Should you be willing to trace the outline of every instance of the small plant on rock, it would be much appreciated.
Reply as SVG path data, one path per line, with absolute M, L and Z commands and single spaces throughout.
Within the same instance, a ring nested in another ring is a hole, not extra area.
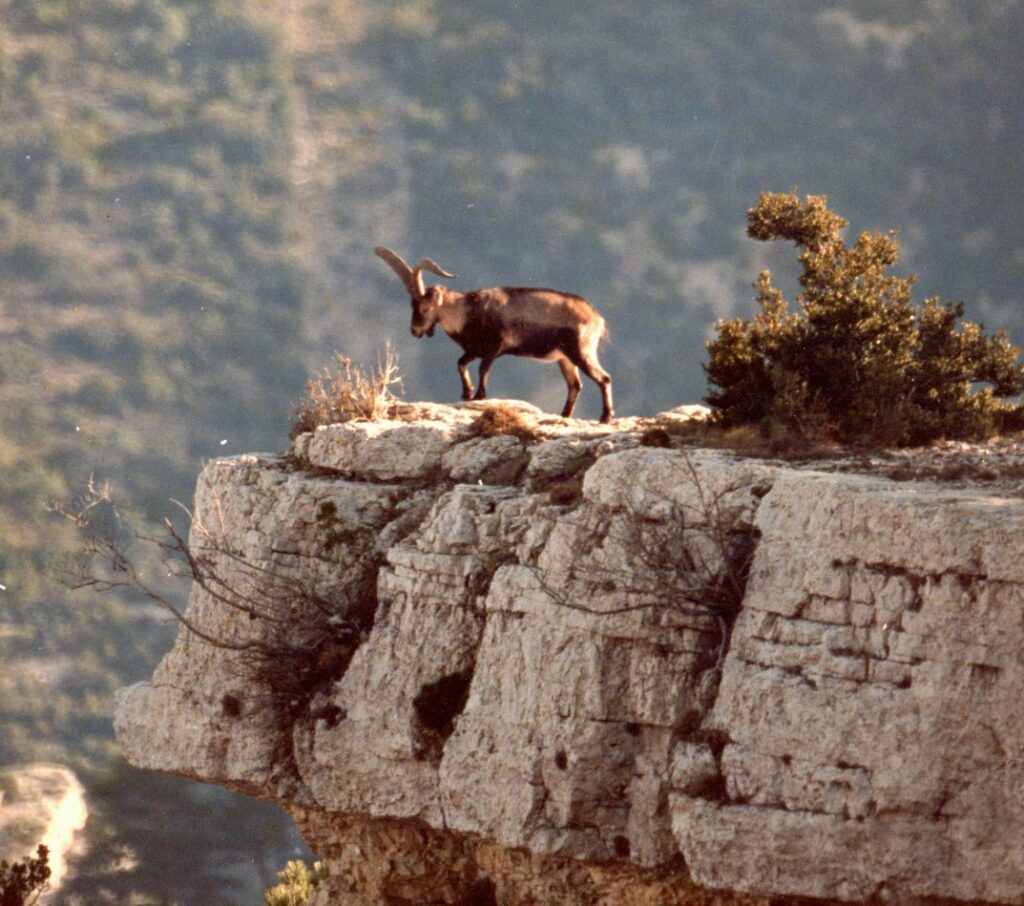
M 397 356 L 391 344 L 387 343 L 372 372 L 366 372 L 346 357 L 335 353 L 336 367 L 333 372 L 328 368 L 317 371 L 307 384 L 307 396 L 299 402 L 291 432 L 292 439 L 302 433 L 315 430 L 318 426 L 348 421 L 358 418 L 375 419 L 387 417 L 397 399 L 394 389 L 400 387 L 402 381 Z
M 207 526 L 190 514 L 191 528 L 186 535 L 169 519 L 164 520 L 162 535 L 148 535 L 132 527 L 127 509 L 119 508 L 108 485 L 98 486 L 92 480 L 76 505 L 54 505 L 54 511 L 72 521 L 82 535 L 79 553 L 61 564 L 57 579 L 71 590 L 89 589 L 99 593 L 127 594 L 165 610 L 194 637 L 219 650 L 232 652 L 240 693 L 225 692 L 220 702 L 224 716 L 236 718 L 253 711 L 268 710 L 288 724 L 309 711 L 318 693 L 328 691 L 345 672 L 354 653 L 371 629 L 376 611 L 375 564 L 368 556 L 362 569 L 348 576 L 359 590 L 325 596 L 317 591 L 314 582 L 270 560 L 255 560 L 228 539 L 225 525 Z M 174 580 L 186 580 L 226 613 L 238 618 L 213 628 L 184 607 L 174 590 Z M 162 581 L 143 568 L 137 545 L 152 547 L 160 554 L 166 579 Z M 331 505 L 322 508 L 317 527 L 325 533 L 336 515 Z M 341 535 L 323 537 L 324 549 L 333 548 Z
M 766 193 L 747 213 L 747 234 L 757 240 L 789 239 L 798 246 L 802 270 L 796 311 L 791 311 L 768 271 L 762 272 L 756 285 L 759 310 L 753 319 L 722 320 L 716 326 L 717 336 L 708 343 L 709 361 L 704 368 L 714 389 L 706 398 L 721 425 L 759 424 L 768 432 L 793 432 L 805 438 L 898 445 L 927 443 L 940 438 L 981 439 L 1020 422 L 1022 408 L 1001 399 L 1022 392 L 1024 369 L 1018 361 L 1020 352 L 1001 330 L 988 338 L 979 324 L 959 323 L 965 307 L 929 297 L 919 308 L 911 302 L 912 277 L 895 277 L 885 272 L 898 261 L 899 245 L 895 233 L 862 233 L 851 247 L 841 238 L 846 221 L 828 209 L 824 196 Z
M 304 906 L 313 892 L 328 876 L 327 867 L 321 862 L 316 862 L 311 868 L 303 860 L 291 860 L 278 874 L 279 883 L 265 893 L 265 906 Z
M 520 412 L 511 406 L 497 404 L 486 407 L 475 419 L 469 427 L 474 434 L 483 437 L 491 437 L 507 435 L 516 437 L 525 443 L 534 442 L 542 438 L 542 432 Z

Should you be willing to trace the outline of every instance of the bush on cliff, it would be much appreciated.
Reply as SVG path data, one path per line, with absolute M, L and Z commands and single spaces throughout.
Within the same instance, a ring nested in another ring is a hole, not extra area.
M 714 389 L 706 398 L 723 426 L 758 423 L 768 432 L 794 432 L 805 437 L 899 445 L 926 443 L 941 438 L 980 439 L 1022 422 L 1021 407 L 999 399 L 1020 393 L 1024 384 L 1024 369 L 1018 361 L 1020 353 L 1001 330 L 988 338 L 979 324 L 957 323 L 965 311 L 962 304 L 944 304 L 934 297 L 915 307 L 910 298 L 914 277 L 895 277 L 885 272 L 898 261 L 899 245 L 895 233 L 864 233 L 848 248 L 841 235 L 847 221 L 828 209 L 825 196 L 765 193 L 747 213 L 747 234 L 757 240 L 789 239 L 797 245 L 802 268 L 796 313 L 791 311 L 768 270 L 761 273 L 755 285 L 759 310 L 752 320 L 734 318 L 716 323 L 717 336 L 706 344 L 710 358 L 704 369 Z

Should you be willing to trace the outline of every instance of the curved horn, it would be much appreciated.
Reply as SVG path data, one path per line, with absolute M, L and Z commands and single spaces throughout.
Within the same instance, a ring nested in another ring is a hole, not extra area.
M 422 280 L 418 272 L 414 272 L 398 254 L 383 246 L 378 246 L 373 249 L 374 253 L 389 265 L 405 286 L 411 295 L 422 295 L 423 291 Z
M 425 292 L 422 275 L 422 270 L 428 270 L 441 277 L 447 279 L 452 279 L 456 276 L 448 272 L 443 269 L 432 260 L 428 258 L 422 258 L 415 266 L 412 270 L 412 279 L 418 292 L 421 297 Z

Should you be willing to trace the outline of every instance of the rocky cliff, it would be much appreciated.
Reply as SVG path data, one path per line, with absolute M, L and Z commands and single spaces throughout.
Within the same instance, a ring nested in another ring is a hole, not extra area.
M 13 864 L 36 855 L 36 849 L 40 844 L 47 847 L 50 871 L 49 891 L 57 891 L 67 877 L 69 858 L 80 853 L 84 845 L 81 833 L 85 827 L 88 811 L 84 789 L 75 774 L 62 764 L 33 763 L 6 767 L 0 775 L 0 860 Z
M 1024 902 L 1024 654 L 1024 502 L 1014 489 L 914 481 L 772 463 L 679 444 L 681 414 L 600 426 L 525 413 L 523 423 L 480 420 L 472 407 L 407 406 L 391 420 L 338 424 L 298 437 L 289 456 L 243 456 L 211 462 L 200 476 L 191 544 L 201 567 L 182 634 L 151 680 L 119 694 L 117 736 L 132 763 L 237 788 L 284 804 L 333 873 L 315 903 L 731 903 L 802 897 L 841 900 Z

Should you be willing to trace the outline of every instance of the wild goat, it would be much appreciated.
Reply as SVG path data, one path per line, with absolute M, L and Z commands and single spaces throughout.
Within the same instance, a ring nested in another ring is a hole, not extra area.
M 558 362 L 569 390 L 562 417 L 571 416 L 582 385 L 579 369 L 599 385 L 604 403 L 600 421 L 607 424 L 613 417 L 611 378 L 598 362 L 597 348 L 607 334 L 606 322 L 584 297 L 542 288 L 500 287 L 461 292 L 438 285 L 425 288 L 422 273 L 425 269 L 447 280 L 455 277 L 426 257 L 410 268 L 398 254 L 380 245 L 373 251 L 393 269 L 410 294 L 412 309 L 411 333 L 415 337 L 432 336 L 437 324 L 465 350 L 458 362 L 464 400 L 486 398 L 488 374 L 496 358 L 508 354 Z M 480 358 L 478 390 L 476 394 L 466 365 Z

